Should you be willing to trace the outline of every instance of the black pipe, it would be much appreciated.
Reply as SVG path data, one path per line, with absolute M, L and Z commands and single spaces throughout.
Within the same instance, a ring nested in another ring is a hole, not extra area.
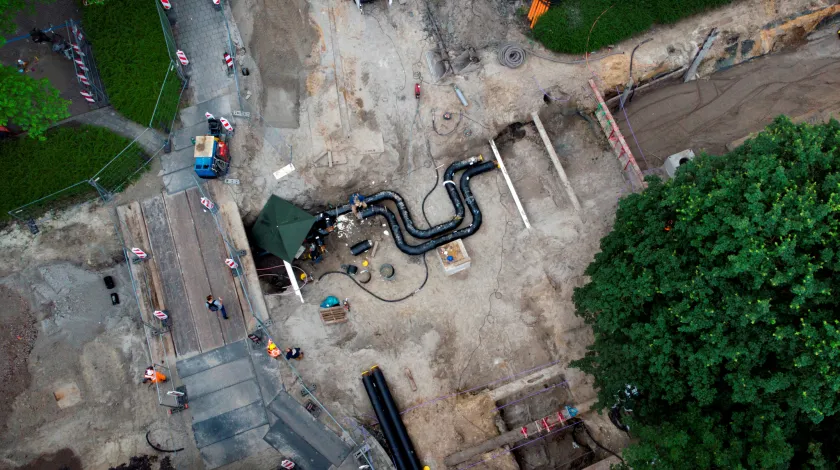
M 372 205 L 359 212 L 362 219 L 376 215 L 384 217 L 389 223 L 395 243 L 402 252 L 411 255 L 419 255 L 452 241 L 472 235 L 479 229 L 482 222 L 482 216 L 469 185 L 470 178 L 477 175 L 497 168 L 496 161 L 489 161 L 465 170 L 460 180 L 461 192 L 463 193 L 466 204 L 473 216 L 472 222 L 469 226 L 427 241 L 419 245 L 410 245 L 406 243 L 397 219 L 393 212 L 383 206 Z
M 373 367 L 373 379 L 381 394 L 382 401 L 383 401 L 401 444 L 412 470 L 420 470 L 421 466 L 412 443 L 400 416 L 400 414 L 383 374 L 378 366 Z
M 456 228 L 464 218 L 465 210 L 459 194 L 452 180 L 456 172 L 474 165 L 482 161 L 480 156 L 452 163 L 445 171 L 443 183 L 454 209 L 455 214 L 450 221 L 425 229 L 417 228 L 403 197 L 398 192 L 386 190 L 365 197 L 365 202 L 371 204 L 387 200 L 392 201 L 396 206 L 407 232 L 413 237 L 421 239 L 427 239 Z M 331 217 L 337 217 L 351 211 L 351 205 L 347 204 L 318 214 L 318 221 Z
M 392 451 L 396 466 L 398 470 L 412 470 L 406 464 L 399 438 L 396 436 L 393 425 L 379 395 L 379 391 L 376 387 L 374 382 L 368 372 L 362 375 L 363 383 L 370 401 L 373 407 L 381 428 L 386 440 Z
M 350 247 L 350 250 L 353 255 L 356 256 L 368 250 L 372 247 L 372 242 L 369 240 L 365 240 Z

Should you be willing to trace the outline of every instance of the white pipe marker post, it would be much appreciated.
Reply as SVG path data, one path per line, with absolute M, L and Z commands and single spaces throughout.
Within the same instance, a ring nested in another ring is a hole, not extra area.
M 294 292 L 298 296 L 301 301 L 301 303 L 305 303 L 303 298 L 296 278 L 293 271 L 293 266 L 288 262 L 284 260 L 284 264 L 292 287 Z
M 531 228 L 529 221 L 521 202 L 514 187 L 498 150 L 495 144 L 494 140 L 490 139 L 489 141 L 496 160 L 500 168 L 511 193 L 517 208 L 527 229 Z

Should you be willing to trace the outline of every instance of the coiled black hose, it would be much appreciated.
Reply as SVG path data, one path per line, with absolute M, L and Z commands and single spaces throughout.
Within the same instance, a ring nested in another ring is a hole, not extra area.
M 415 224 L 403 197 L 395 191 L 385 190 L 366 197 L 364 202 L 371 204 L 388 200 L 395 204 L 399 212 L 406 230 L 414 238 L 427 239 L 456 228 L 464 218 L 465 210 L 459 194 L 452 180 L 456 172 L 474 165 L 482 161 L 482 157 L 472 157 L 465 160 L 452 163 L 446 170 L 444 176 L 444 186 L 453 205 L 455 214 L 450 221 L 425 229 L 419 229 Z M 337 217 L 351 211 L 351 204 L 346 205 L 320 213 L 317 218 L 321 220 L 327 217 Z
M 473 217 L 472 223 L 467 227 L 451 232 L 447 234 L 427 241 L 419 245 L 409 245 L 405 240 L 396 215 L 384 206 L 372 205 L 359 212 L 362 219 L 378 215 L 384 217 L 390 226 L 394 240 L 398 248 L 403 252 L 410 255 L 419 255 L 455 240 L 468 237 L 478 230 L 482 222 L 482 215 L 470 188 L 469 181 L 471 177 L 490 171 L 498 167 L 495 161 L 489 161 L 469 168 L 463 174 L 460 181 L 460 189 L 464 196 L 464 200 Z

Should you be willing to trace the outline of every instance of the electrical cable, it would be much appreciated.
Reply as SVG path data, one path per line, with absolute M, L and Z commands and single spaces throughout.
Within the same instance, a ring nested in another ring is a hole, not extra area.
M 431 111 L 432 117 L 432 126 L 434 131 L 440 136 L 447 136 L 453 133 L 459 126 L 463 117 L 463 113 L 459 112 L 459 119 L 451 130 L 445 133 L 441 133 L 436 126 L 436 116 L 435 111 L 437 110 L 433 107 Z
M 521 46 L 512 43 L 508 43 L 501 46 L 498 51 L 497 56 L 500 64 L 510 68 L 517 68 L 523 65 L 525 60 L 526 52 Z
M 152 430 L 148 430 L 146 434 L 146 440 L 149 445 L 150 446 L 154 449 L 160 452 L 169 453 L 175 453 L 184 450 L 184 448 L 183 447 L 178 449 L 171 450 L 163 449 L 157 446 L 150 441 L 149 436 Z
M 361 284 L 351 275 L 345 272 L 339 271 L 328 271 L 323 273 L 318 279 L 319 282 L 324 277 L 331 274 L 339 274 L 344 275 L 351 279 L 357 286 L 375 298 L 381 301 L 391 303 L 397 303 L 405 300 L 420 292 L 427 282 L 429 273 L 428 265 L 426 259 L 426 251 L 422 257 L 424 262 L 425 272 L 425 276 L 421 285 L 414 291 L 398 299 L 386 299 L 371 291 Z

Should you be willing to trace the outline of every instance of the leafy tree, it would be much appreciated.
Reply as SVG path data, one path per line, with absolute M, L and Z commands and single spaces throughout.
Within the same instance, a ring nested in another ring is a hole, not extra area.
M 6 125 L 10 123 L 18 125 L 32 137 L 43 139 L 43 135 L 46 129 L 53 123 L 69 116 L 69 106 L 70 102 L 59 97 L 59 92 L 45 79 L 36 80 L 23 73 L 18 72 L 14 67 L 5 66 L 0 68 L 0 125 Z
M 634 469 L 763 468 L 838 468 L 840 444 L 840 237 L 840 123 L 833 120 L 827 125 L 797 125 L 781 116 L 761 134 L 725 156 L 702 156 L 681 167 L 674 179 L 664 183 L 652 177 L 644 193 L 630 195 L 620 202 L 613 231 L 601 240 L 601 251 L 585 271 L 592 281 L 574 292 L 577 311 L 594 329 L 595 341 L 586 356 L 573 364 L 595 377 L 601 408 L 615 404 L 617 391 L 632 383 L 641 393 L 634 403 L 630 430 L 639 441 L 626 449 L 623 456 Z
M 54 0 L 0 0 L 0 46 L 5 43 L 4 35 L 16 31 L 15 19 L 16 15 L 21 12 L 32 12 L 36 3 L 50 3 Z

